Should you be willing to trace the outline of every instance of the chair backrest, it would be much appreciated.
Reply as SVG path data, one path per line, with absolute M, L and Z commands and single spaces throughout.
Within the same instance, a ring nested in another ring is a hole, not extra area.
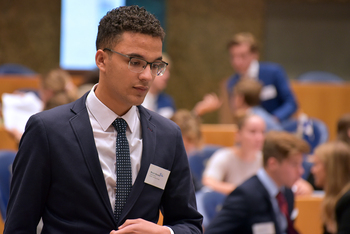
M 295 79 L 298 80 L 300 82 L 314 82 L 333 83 L 343 83 L 344 81 L 343 79 L 336 75 L 332 73 L 323 71 L 311 71 L 302 74 L 298 77 Z
M 1 215 L 4 220 L 6 219 L 6 210 L 9 198 L 10 190 L 10 182 L 12 174 L 12 164 L 14 160 L 16 153 L 15 151 L 0 151 L 0 207 Z
M 224 194 L 213 191 L 208 191 L 210 192 L 205 192 L 203 195 L 203 199 L 204 211 L 206 214 L 206 218 L 208 218 L 207 223 L 211 223 L 210 222 L 217 214 L 222 208 L 222 206 L 226 197 Z
M 220 146 L 208 145 L 209 146 L 205 146 L 201 151 L 198 151 L 192 155 L 189 156 L 189 164 L 192 175 L 199 181 L 203 180 L 202 179 L 202 175 L 204 171 L 206 164 L 208 160 L 212 155 L 214 152 L 220 148 L 222 148 Z
M 305 122 L 301 124 L 303 124 L 303 129 L 302 136 L 305 141 L 307 141 L 310 147 L 310 153 L 312 153 L 317 146 L 327 141 L 329 137 L 329 133 L 328 128 L 323 121 L 316 118 L 307 118 L 309 119 Z M 284 130 L 293 133 L 297 133 L 299 124 L 298 120 L 289 120 L 288 123 L 283 126 Z
M 31 75 L 37 74 L 34 71 L 29 68 L 19 64 L 9 63 L 7 63 L 0 66 L 0 74 L 9 74 L 7 75 L 14 74 Z

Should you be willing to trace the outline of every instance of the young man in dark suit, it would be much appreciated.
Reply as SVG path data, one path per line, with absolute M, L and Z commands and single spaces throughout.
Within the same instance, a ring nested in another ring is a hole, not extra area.
M 276 118 L 276 120 L 283 122 L 292 116 L 297 109 L 297 104 L 293 93 L 290 87 L 288 79 L 284 70 L 280 65 L 274 63 L 260 62 L 258 61 L 259 57 L 259 52 L 257 42 L 251 33 L 237 33 L 228 44 L 228 49 L 230 57 L 230 63 L 236 73 L 229 78 L 227 82 L 227 90 L 230 95 L 234 86 L 243 77 L 248 77 L 261 82 L 263 86 L 260 96 L 261 100 L 261 106 L 268 112 Z
M 158 20 L 144 9 L 136 6 L 115 8 L 100 20 L 96 44 L 97 50 L 95 58 L 99 71 L 99 83 L 93 87 L 91 91 L 75 102 L 34 115 L 28 122 L 13 167 L 13 177 L 4 233 L 36 233 L 36 227 L 41 217 L 44 223 L 42 233 L 89 233 L 93 234 L 152 233 L 201 233 L 201 215 L 197 212 L 193 186 L 180 130 L 173 122 L 140 106 L 155 77 L 163 74 L 168 64 L 162 60 L 162 42 L 165 34 Z M 157 225 L 160 209 L 164 215 L 164 226 Z
M 294 202 L 294 195 L 290 188 L 299 179 L 303 172 L 302 162 L 303 158 L 302 154 L 308 152 L 309 148 L 306 142 L 286 132 L 281 132 L 271 131 L 266 136 L 263 148 L 263 158 L 264 168 L 259 170 L 256 176 L 252 177 L 234 190 L 227 198 L 223 205 L 222 209 L 217 216 L 211 223 L 205 233 L 208 234 L 227 234 L 231 233 L 240 234 L 294 234 L 299 233 L 294 229 L 293 222 L 295 214 L 293 214 Z

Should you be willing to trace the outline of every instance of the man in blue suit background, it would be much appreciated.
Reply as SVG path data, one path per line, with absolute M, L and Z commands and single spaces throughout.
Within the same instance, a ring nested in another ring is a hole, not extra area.
M 293 221 L 295 217 L 293 213 L 294 203 L 294 195 L 290 188 L 301 176 L 303 172 L 302 162 L 303 160 L 303 153 L 309 152 L 309 146 L 305 141 L 291 134 L 284 132 L 271 131 L 266 136 L 263 148 L 263 160 L 264 168 L 259 170 L 257 174 L 246 181 L 232 192 L 225 201 L 222 209 L 206 230 L 205 234 L 228 234 L 232 233 L 239 234 L 259 234 L 263 233 L 284 234 L 295 234 L 299 233 L 294 229 Z
M 228 46 L 230 57 L 230 62 L 236 73 L 229 78 L 227 82 L 227 90 L 230 97 L 232 92 L 233 86 L 242 78 L 249 78 L 258 80 L 262 83 L 263 87 L 260 97 L 261 99 L 261 106 L 269 113 L 276 117 L 276 120 L 283 121 L 291 117 L 293 113 L 297 110 L 297 104 L 294 96 L 291 90 L 287 77 L 283 68 L 279 65 L 274 63 L 258 62 L 259 56 L 258 47 L 254 37 L 251 33 L 238 33 L 229 41 Z
M 67 234 L 86 233 L 97 234 L 150 233 L 179 234 L 202 233 L 201 222 L 202 216 L 197 212 L 193 185 L 179 127 L 169 120 L 140 106 L 155 77 L 163 74 L 168 64 L 162 60 L 162 43 L 165 34 L 158 20 L 144 9 L 137 6 L 115 8 L 101 19 L 98 30 L 95 60 L 99 70 L 99 83 L 94 86 L 91 91 L 76 101 L 32 116 L 28 122 L 13 166 L 13 176 L 4 234 L 23 233 L 34 234 L 41 217 L 43 221 L 42 233 L 61 233 Z M 160 209 L 164 215 L 164 226 L 157 225 Z M 118 125 L 124 125 L 124 130 L 119 130 Z M 124 186 L 122 191 L 119 186 Z

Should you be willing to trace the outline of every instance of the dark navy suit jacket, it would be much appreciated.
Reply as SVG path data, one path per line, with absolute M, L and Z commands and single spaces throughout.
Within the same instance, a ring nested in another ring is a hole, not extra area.
M 268 100 L 263 100 L 260 105 L 267 111 L 271 114 L 275 116 L 282 121 L 288 119 L 297 109 L 297 104 L 294 96 L 290 88 L 289 82 L 287 77 L 283 68 L 277 64 L 273 63 L 265 63 L 259 62 L 259 69 L 258 80 L 262 83 L 264 87 L 271 85 L 275 87 L 277 94 L 275 97 Z M 231 94 L 234 86 L 240 79 L 240 74 L 235 74 L 231 76 L 227 82 L 228 93 Z
M 268 192 L 260 181 L 257 176 L 253 176 L 238 187 L 227 197 L 223 205 L 223 208 L 210 224 L 204 234 L 252 234 L 252 226 L 255 224 L 262 223 L 273 222 L 277 234 L 281 234 L 279 224 L 278 224 Z M 288 203 L 289 211 L 289 215 L 293 211 L 294 203 L 294 195 L 290 189 L 285 189 L 285 196 Z
M 179 127 L 171 121 L 164 118 L 139 106 L 140 118 L 142 128 L 143 148 L 140 170 L 126 204 L 121 215 L 119 223 L 115 221 L 107 192 L 106 185 L 94 140 L 93 133 L 85 103 L 87 93 L 82 98 L 72 103 L 39 113 L 31 117 L 27 124 L 25 132 L 21 140 L 19 150 L 13 165 L 13 177 L 4 234 L 23 233 L 36 233 L 36 226 L 42 216 L 44 224 L 42 233 L 79 233 L 106 234 L 115 229 L 128 219 L 142 218 L 157 224 L 160 208 L 164 215 L 164 224 L 173 229 L 175 233 L 201 233 L 201 216 L 196 210 L 196 203 L 187 159 Z M 143 182 L 151 163 L 171 171 L 164 191 Z

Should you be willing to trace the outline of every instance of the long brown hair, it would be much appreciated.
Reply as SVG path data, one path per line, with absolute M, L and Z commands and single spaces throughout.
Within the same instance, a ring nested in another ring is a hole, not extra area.
M 340 198 L 344 193 L 350 189 L 350 147 L 346 143 L 339 141 L 332 142 L 326 143 L 316 148 L 315 153 L 320 159 L 324 166 L 326 175 L 324 188 L 325 192 L 325 196 L 322 205 L 322 218 L 328 229 L 332 232 L 336 232 L 335 209 L 336 204 Z

